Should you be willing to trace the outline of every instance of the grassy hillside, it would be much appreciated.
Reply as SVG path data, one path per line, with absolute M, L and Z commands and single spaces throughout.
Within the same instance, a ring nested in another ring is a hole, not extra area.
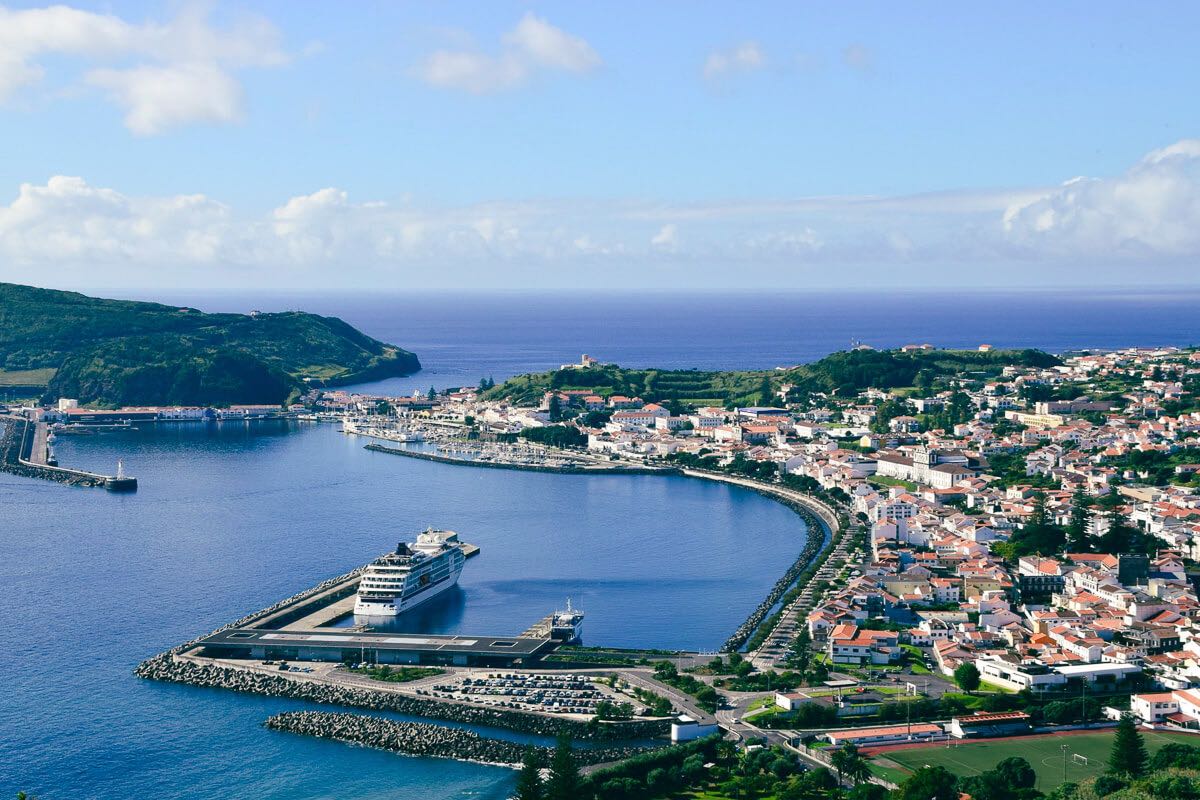
M 409 374 L 421 368 L 414 354 L 368 337 L 339 319 L 298 312 L 250 315 L 202 313 L 196 310 L 151 303 L 92 298 L 81 294 L 0 283 L 0 375 L 44 376 L 47 397 L 77 397 L 81 402 L 105 405 L 140 404 L 184 404 L 217 405 L 239 402 L 279 403 L 310 385 L 332 385 Z
M 984 379 L 998 377 L 1005 366 L 1049 367 L 1062 363 L 1054 356 L 1039 350 L 1025 349 L 1021 350 L 998 350 L 987 352 L 959 350 L 939 350 L 904 352 L 896 350 L 853 350 L 834 353 L 812 364 L 800 366 L 784 373 L 783 379 L 795 385 L 798 391 L 836 392 L 843 395 L 852 394 L 870 387 L 885 389 L 925 384 L 930 386 L 937 380 L 952 377 Z
M 863 350 L 834 353 L 816 362 L 784 371 L 720 371 L 628 369 L 613 365 L 603 365 L 588 369 L 570 369 L 518 376 L 486 392 L 485 398 L 506 399 L 518 404 L 537 404 L 546 390 L 590 389 L 603 396 L 621 394 L 658 402 L 674 400 L 746 405 L 779 401 L 775 393 L 784 383 L 795 385 L 794 394 L 815 391 L 851 395 L 869 387 L 887 389 L 939 382 L 952 377 L 982 380 L 998 376 L 1006 365 L 1049 366 L 1060 363 L 1056 357 L 1038 350 L 1001 350 L 989 352 L 940 350 L 912 352 Z
M 638 396 L 648 401 L 680 400 L 684 402 L 702 400 L 719 404 L 729 402 L 746 404 L 757 403 L 764 380 L 768 379 L 768 372 L 715 372 L 688 370 L 628 369 L 612 365 L 604 365 L 586 369 L 559 370 L 516 377 L 490 390 L 483 396 L 494 399 L 506 399 L 521 405 L 540 403 L 543 393 L 550 389 L 589 389 L 602 396 L 614 395 Z

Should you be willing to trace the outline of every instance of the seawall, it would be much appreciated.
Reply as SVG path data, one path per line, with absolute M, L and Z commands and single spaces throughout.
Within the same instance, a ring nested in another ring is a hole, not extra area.
M 554 736 L 564 733 L 578 740 L 621 740 L 654 738 L 668 733 L 670 723 L 660 720 L 594 724 L 536 714 L 468 705 L 434 698 L 419 698 L 383 689 L 373 689 L 332 684 L 298 675 L 261 673 L 183 655 L 198 646 L 201 636 L 145 660 L 135 668 L 134 674 L 144 679 L 174 682 L 189 685 L 304 700 L 317 703 L 395 712 L 435 719 L 490 726 L 538 735 Z M 245 627 L 283 610 L 300 604 L 361 574 L 363 567 L 328 580 L 219 628 L 214 633 L 234 627 Z
M 363 448 L 367 450 L 435 462 L 482 468 L 565 474 L 611 474 L 634 475 L 644 474 L 665 475 L 675 475 L 682 474 L 680 469 L 669 467 L 664 468 L 620 465 L 590 467 L 537 465 L 473 460 L 452 457 L 433 453 L 396 448 L 375 444 L 368 444 Z
M 19 476 L 53 481 L 74 486 L 101 487 L 105 485 L 106 477 L 77 470 L 33 464 L 28 461 L 32 438 L 30 424 L 27 420 L 19 417 L 0 416 L 0 427 L 4 428 L 0 436 L 0 470 Z
M 669 723 L 659 720 L 616 723 L 591 723 L 501 709 L 483 707 L 432 698 L 413 697 L 392 691 L 371 689 L 327 683 L 312 679 L 256 672 L 165 653 L 141 663 L 134 671 L 137 676 L 145 679 L 169 681 L 207 688 L 218 688 L 267 696 L 303 700 L 311 702 L 380 711 L 389 711 L 408 715 L 491 727 L 550 737 L 565 734 L 576 740 L 604 740 L 613 741 L 653 738 L 667 733 Z
M 411 755 L 442 757 L 512 767 L 520 764 L 526 746 L 516 742 L 485 737 L 472 731 L 423 723 L 403 722 L 365 715 L 319 711 L 294 711 L 272 716 L 263 723 L 269 729 L 336 740 Z M 642 747 L 575 749 L 576 760 L 581 764 L 588 765 L 622 760 L 642 752 Z M 535 750 L 541 751 L 547 764 L 552 749 L 534 745 Z

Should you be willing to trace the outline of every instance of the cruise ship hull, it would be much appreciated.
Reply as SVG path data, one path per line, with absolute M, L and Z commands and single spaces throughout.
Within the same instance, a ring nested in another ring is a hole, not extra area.
M 353 612 L 355 616 L 397 616 L 418 606 L 438 596 L 456 585 L 461 574 L 461 568 L 440 581 L 429 585 L 405 597 L 371 598 L 365 599 L 359 595 L 356 601 Z

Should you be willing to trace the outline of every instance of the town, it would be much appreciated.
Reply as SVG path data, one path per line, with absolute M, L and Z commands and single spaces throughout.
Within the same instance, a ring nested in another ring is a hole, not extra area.
M 872 781 L 897 787 L 912 770 L 903 747 L 1070 730 L 1101 730 L 1130 715 L 1148 731 L 1200 730 L 1200 551 L 1200 351 L 1164 348 L 1070 354 L 1045 367 L 1008 363 L 992 373 L 961 372 L 921 378 L 918 385 L 843 393 L 806 391 L 766 373 L 755 405 L 699 403 L 610 392 L 587 375 L 605 367 L 589 356 L 557 370 L 556 384 L 525 403 L 498 395 L 495 382 L 398 398 L 315 388 L 290 407 L 87 409 L 68 399 L 48 408 L 10 407 L 59 435 L 144 423 L 219 423 L 280 418 L 306 423 L 334 422 L 382 451 L 477 466 L 555 471 L 638 470 L 697 475 L 805 498 L 836 515 L 834 540 L 817 543 L 716 657 L 678 653 L 664 657 L 591 648 L 564 648 L 549 658 L 579 665 L 585 698 L 567 710 L 608 720 L 621 703 L 598 702 L 604 674 L 642 682 L 647 703 L 625 705 L 624 717 L 684 710 L 671 729 L 676 742 L 702 738 L 720 727 L 743 739 L 789 749 L 811 765 L 829 764 L 848 746 L 864 749 Z M 468 671 L 457 695 L 433 679 L 427 684 L 458 703 L 476 703 Z M 921 344 L 897 351 L 929 354 L 934 349 Z M 1088 743 L 1074 736 L 1084 768 Z M 618 671 L 597 674 L 608 658 Z

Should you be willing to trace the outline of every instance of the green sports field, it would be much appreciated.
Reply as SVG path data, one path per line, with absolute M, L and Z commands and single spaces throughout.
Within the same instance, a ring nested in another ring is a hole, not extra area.
M 942 766 L 960 776 L 975 775 L 992 768 L 1005 757 L 1018 756 L 1025 758 L 1038 774 L 1037 789 L 1047 793 L 1064 781 L 1063 744 L 1069 748 L 1066 755 L 1066 782 L 1076 782 L 1095 777 L 1103 772 L 1111 747 L 1113 731 L 1061 735 L 972 742 L 948 747 L 943 744 L 884 752 L 873 756 L 869 762 L 873 772 L 888 780 L 899 782 L 908 774 L 923 766 Z M 1194 735 L 1140 731 L 1151 755 L 1168 742 L 1180 742 L 1200 746 L 1200 735 Z M 1074 758 L 1075 753 L 1087 759 L 1087 764 L 1081 763 Z

